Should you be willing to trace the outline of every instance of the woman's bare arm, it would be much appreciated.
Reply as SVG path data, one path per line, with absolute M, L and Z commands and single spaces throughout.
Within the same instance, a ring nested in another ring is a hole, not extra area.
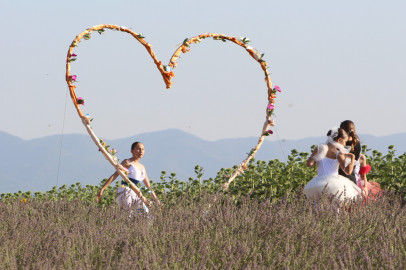
M 360 178 L 364 181 L 364 187 L 363 189 L 365 193 L 365 196 L 368 196 L 368 190 L 367 183 L 368 183 L 367 179 L 367 175 L 365 174 L 360 174 Z M 361 168 L 366 166 L 367 165 L 366 161 L 366 157 L 362 154 L 360 156 L 359 162 L 360 160 L 360 166 Z
M 362 154 L 360 156 L 360 166 L 361 168 L 366 166 L 367 165 L 366 161 L 366 157 Z M 367 182 L 367 175 L 365 174 L 360 174 L 361 179 L 364 180 L 365 185 Z
M 345 154 L 339 153 L 337 157 L 337 159 L 339 162 L 340 167 L 343 171 L 345 173 L 348 175 L 349 175 L 352 173 L 354 165 L 354 161 L 355 157 L 353 154 L 349 153 L 350 154 Z M 345 160 L 346 156 L 351 158 L 351 162 L 346 168 L 345 164 Z
M 151 195 L 154 200 L 159 204 L 157 205 L 161 205 L 161 203 L 157 196 L 156 195 L 154 191 L 151 187 L 148 176 L 147 175 L 145 167 L 142 164 L 141 166 L 143 167 L 145 175 L 145 179 L 143 180 L 144 184 L 147 188 L 151 190 Z
M 112 174 L 103 186 L 99 192 L 97 196 L 97 202 L 98 202 L 104 191 L 119 175 L 117 171 L 113 174 Z M 126 168 L 128 168 L 130 167 L 130 163 L 128 159 L 126 159 L 122 161 L 121 165 Z
M 309 167 L 313 167 L 316 163 L 315 159 L 311 157 L 313 157 L 316 156 L 318 151 L 317 152 L 317 147 L 316 147 L 311 155 L 307 161 L 306 166 Z

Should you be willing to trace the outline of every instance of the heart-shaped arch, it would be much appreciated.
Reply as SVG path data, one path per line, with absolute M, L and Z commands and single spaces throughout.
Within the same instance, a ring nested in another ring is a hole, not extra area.
M 272 134 L 272 130 L 267 130 L 269 125 L 273 126 L 273 120 L 271 119 L 274 109 L 274 100 L 276 92 L 280 91 L 279 87 L 272 88 L 272 84 L 267 69 L 267 63 L 262 58 L 264 54 L 261 55 L 257 50 L 249 46 L 248 47 L 249 39 L 240 37 L 235 37 L 212 33 L 208 33 L 185 39 L 175 51 L 167 66 L 163 65 L 158 59 L 152 49 L 152 45 L 146 42 L 142 34 L 138 34 L 129 29 L 130 28 L 114 25 L 104 24 L 89 28 L 76 36 L 69 48 L 67 56 L 66 69 L 66 80 L 69 87 L 71 98 L 78 113 L 87 131 L 106 159 L 111 163 L 122 178 L 129 184 L 131 188 L 141 199 L 148 207 L 151 203 L 144 197 L 139 189 L 128 179 L 125 168 L 119 164 L 114 151 L 110 150 L 104 141 L 99 140 L 89 125 L 91 121 L 90 117 L 84 115 L 79 106 L 80 104 L 84 104 L 84 100 L 77 97 L 75 91 L 76 85 L 74 85 L 76 79 L 76 75 L 71 75 L 70 70 L 71 63 L 76 60 L 76 56 L 72 50 L 80 43 L 82 38 L 86 40 L 91 38 L 91 32 L 103 33 L 107 29 L 115 30 L 131 34 L 134 38 L 144 46 L 153 60 L 161 74 L 168 90 L 172 84 L 172 79 L 175 75 L 173 70 L 177 65 L 177 60 L 181 52 L 185 53 L 189 51 L 191 43 L 198 43 L 207 38 L 211 38 L 225 42 L 230 41 L 246 49 L 247 51 L 260 65 L 265 74 L 265 80 L 268 90 L 268 105 L 266 109 L 266 119 L 262 129 L 261 135 L 257 144 L 250 152 L 247 157 L 234 171 L 228 180 L 223 186 L 225 190 L 229 185 L 239 174 L 245 170 L 250 159 L 254 157 L 264 140 L 265 136 Z

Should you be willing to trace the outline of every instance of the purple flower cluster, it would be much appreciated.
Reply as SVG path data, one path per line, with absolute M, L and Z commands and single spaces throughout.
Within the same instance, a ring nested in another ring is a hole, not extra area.
M 64 200 L 28 200 L 25 204 L 19 200 L 0 200 L 0 260 L 4 269 L 289 269 L 402 269 L 406 258 L 404 251 L 406 247 L 406 214 L 401 196 L 387 193 L 376 201 L 360 207 L 361 201 L 353 205 L 350 213 L 325 197 L 315 200 L 307 200 L 301 191 L 279 199 L 258 201 L 249 197 L 241 197 L 236 201 L 230 196 L 218 195 L 215 201 L 212 195 L 203 194 L 193 199 L 187 195 L 180 196 L 173 204 L 167 200 L 163 209 L 151 209 L 152 215 L 148 216 L 143 213 L 130 215 L 127 210 L 121 210 L 115 205 L 104 207 L 78 199 L 70 201 Z

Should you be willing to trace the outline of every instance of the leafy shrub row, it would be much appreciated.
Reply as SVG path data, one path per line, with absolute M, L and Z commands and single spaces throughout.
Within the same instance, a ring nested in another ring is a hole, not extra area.
M 269 197 L 278 198 L 296 191 L 303 186 L 317 174 L 316 167 L 310 168 L 306 167 L 306 163 L 309 153 L 292 150 L 287 162 L 282 162 L 277 159 L 268 162 L 252 159 L 247 170 L 233 181 L 226 193 L 234 198 L 236 203 L 241 196 L 248 196 L 252 198 L 264 199 Z M 173 201 L 183 194 L 187 194 L 193 197 L 204 191 L 209 194 L 222 193 L 221 188 L 236 167 L 227 169 L 223 168 L 217 173 L 216 177 L 203 180 L 204 170 L 198 164 L 195 168 L 196 178 L 191 178 L 187 181 L 180 181 L 173 172 L 168 177 L 163 170 L 160 178 L 161 182 L 152 181 L 152 186 L 159 197 L 165 194 L 169 201 Z M 377 182 L 386 190 L 403 191 L 406 187 L 406 153 L 396 156 L 394 146 L 388 146 L 388 153 L 384 155 L 376 150 L 372 151 L 372 155 L 366 154 L 372 150 L 368 148 L 363 144 L 362 152 L 366 155 L 368 163 L 373 167 L 367 178 Z M 74 200 L 78 199 L 84 201 L 95 202 L 96 194 L 107 179 L 103 179 L 99 186 L 87 185 L 83 188 L 79 182 L 68 187 L 64 185 L 59 188 L 55 187 L 51 190 L 44 193 L 19 192 L 12 194 L 1 194 L 1 200 L 14 200 L 18 199 L 37 200 L 56 200 L 61 199 Z M 120 181 L 116 181 L 115 186 L 110 186 L 104 193 L 100 205 L 105 206 L 115 203 L 115 197 Z M 145 187 L 140 185 L 144 195 L 149 196 Z

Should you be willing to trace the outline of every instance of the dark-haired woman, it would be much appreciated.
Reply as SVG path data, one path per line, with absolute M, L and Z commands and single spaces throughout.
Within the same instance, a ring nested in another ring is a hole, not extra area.
M 158 204 L 161 204 L 154 192 L 151 188 L 150 184 L 145 168 L 139 161 L 143 156 L 145 152 L 144 145 L 139 142 L 134 142 L 131 147 L 132 158 L 126 159 L 122 161 L 121 165 L 126 168 L 127 168 L 129 172 L 128 176 L 130 181 L 132 181 L 136 186 L 139 182 L 143 182 L 146 187 L 151 190 L 151 195 L 156 202 L 157 200 Z M 138 210 L 141 211 L 143 208 L 147 213 L 148 210 L 141 200 L 137 195 L 128 185 L 125 181 L 122 181 L 120 186 L 118 190 L 118 196 L 117 200 L 119 205 L 129 208 L 134 204 L 138 206 Z M 119 175 L 116 171 L 108 180 L 103 186 L 97 196 L 97 202 L 98 202 L 103 192 Z
M 305 187 L 304 190 L 307 198 L 309 199 L 315 196 L 320 196 L 324 190 L 331 195 L 337 195 L 337 198 L 341 201 L 354 198 L 361 195 L 361 189 L 354 183 L 348 179 L 338 174 L 338 169 L 340 168 L 347 174 L 351 174 L 354 166 L 354 155 L 344 148 L 348 139 L 348 135 L 346 131 L 340 128 L 334 128 L 327 133 L 328 139 L 326 144 L 321 144 L 316 147 L 307 162 L 307 166 L 311 167 L 317 164 L 317 169 L 318 175 L 311 180 Z
M 354 168 L 353 172 L 349 175 L 344 173 L 342 169 L 340 167 L 339 170 L 339 174 L 349 179 L 356 184 L 358 180 L 359 176 L 360 164 L 361 150 L 361 146 L 360 141 L 356 133 L 355 126 L 353 122 L 349 120 L 345 120 L 347 121 L 343 121 L 340 125 L 340 128 L 344 129 L 347 133 L 349 137 L 345 147 L 350 153 L 354 154 L 355 158 L 354 164 Z
M 379 184 L 372 181 L 368 183 L 366 174 L 370 171 L 371 167 L 370 165 L 367 165 L 365 156 L 361 152 L 362 147 L 358 136 L 357 135 L 355 125 L 351 120 L 345 120 L 340 124 L 340 128 L 344 129 L 347 133 L 349 138 L 346 144 L 346 148 L 352 153 L 354 154 L 355 158 L 354 165 L 354 169 L 351 175 L 346 174 L 339 168 L 339 174 L 343 176 L 348 178 L 359 186 L 364 191 L 366 196 L 370 193 L 370 195 L 375 195 L 382 191 Z

